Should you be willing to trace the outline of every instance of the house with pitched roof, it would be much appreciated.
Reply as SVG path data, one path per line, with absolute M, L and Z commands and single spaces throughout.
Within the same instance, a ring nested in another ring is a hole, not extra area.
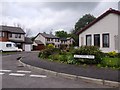
M 58 48 L 62 45 L 66 45 L 66 47 L 69 47 L 72 43 L 73 45 L 73 39 L 71 38 L 61 38 L 57 37 L 54 35 L 50 33 L 51 34 L 44 33 L 41 33 L 37 34 L 37 35 L 34 39 L 33 46 L 33 50 L 40 50 L 44 49 L 46 45 L 51 44 L 52 44 L 57 48 Z
M 67 38 L 59 38 L 60 42 L 60 45 L 66 45 L 67 48 L 69 48 L 71 44 L 72 45 L 74 41 L 74 39 L 70 37 Z
M 33 45 L 34 50 L 39 50 L 43 49 L 46 45 L 51 44 L 52 44 L 56 47 L 59 47 L 60 43 L 59 40 L 60 39 L 52 34 L 42 33 L 38 33 L 34 40 Z
M 95 46 L 99 47 L 102 51 L 107 53 L 108 52 L 114 51 L 119 52 L 120 52 L 120 30 L 119 26 L 120 26 L 119 22 L 120 16 L 120 11 L 116 10 L 110 8 L 110 9 L 106 11 L 106 12 L 101 15 L 96 19 L 92 22 L 86 26 L 81 30 L 80 29 L 78 33 L 79 35 L 79 46 L 87 45 L 88 46 Z
M 7 26 L 1 25 L 0 28 L 0 41 L 3 42 L 8 42 L 8 41 L 16 43 L 17 47 L 23 49 L 24 50 L 25 49 L 24 45 L 25 41 L 25 32 L 19 27 Z

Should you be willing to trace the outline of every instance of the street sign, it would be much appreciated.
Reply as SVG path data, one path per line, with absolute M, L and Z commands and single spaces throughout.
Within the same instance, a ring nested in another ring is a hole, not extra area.
M 74 55 L 74 58 L 82 58 L 85 59 L 83 58 L 91 59 L 95 59 L 95 56 L 93 55 Z

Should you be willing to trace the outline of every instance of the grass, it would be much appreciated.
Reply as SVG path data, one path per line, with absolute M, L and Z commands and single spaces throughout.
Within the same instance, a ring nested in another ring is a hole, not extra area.
M 0 52 L 0 54 L 13 54 L 17 52 L 13 52 L 9 51 L 11 52 Z
M 120 68 L 120 58 L 115 57 L 115 58 L 108 57 L 104 57 L 101 63 L 102 66 L 107 67 Z

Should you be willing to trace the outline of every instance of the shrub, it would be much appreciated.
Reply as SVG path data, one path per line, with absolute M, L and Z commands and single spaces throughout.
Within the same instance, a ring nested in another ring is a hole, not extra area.
M 59 55 L 58 60 L 60 60 L 62 62 L 66 62 L 67 60 L 67 59 L 66 55 Z
M 60 49 L 62 50 L 66 50 L 67 46 L 68 45 L 60 45 Z
M 110 52 L 108 54 L 109 57 L 113 57 L 113 58 L 117 56 L 117 53 L 114 51 Z
M 67 55 L 67 63 L 70 64 L 76 64 L 77 63 L 73 56 L 74 55 Z
M 45 49 L 41 51 L 40 51 L 38 56 L 42 58 L 48 58 L 49 56 L 60 52 L 60 49 L 54 48 L 48 48 L 46 49 Z
M 52 56 L 53 61 L 54 60 L 58 60 L 59 58 L 58 59 L 59 55 L 60 54 L 55 54 L 53 55 Z
M 103 57 L 103 54 L 99 48 L 95 46 L 82 46 L 79 48 L 74 50 L 72 54 L 85 55 L 94 55 L 95 57 L 95 59 L 94 60 L 86 59 L 78 59 L 83 63 L 92 64 L 96 64 L 100 63 Z
M 117 57 L 120 58 L 120 53 L 119 54 L 118 52 Z
M 39 57 L 44 58 L 50 57 L 48 56 L 51 55 L 51 50 L 49 49 L 45 49 L 39 53 Z
M 53 44 L 48 44 L 47 47 L 48 49 L 52 49 L 55 48 Z

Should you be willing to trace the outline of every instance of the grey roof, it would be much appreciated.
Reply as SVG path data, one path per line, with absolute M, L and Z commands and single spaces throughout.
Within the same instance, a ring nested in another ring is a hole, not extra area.
M 20 40 L 8 40 L 15 43 L 24 43 L 26 41 Z
M 46 38 L 54 38 L 52 39 L 57 38 L 59 37 L 57 37 L 52 34 L 40 33 L 38 34 L 40 34 Z
M 31 39 L 32 38 L 26 37 L 25 38 L 25 44 L 32 44 L 33 43 Z
M 65 41 L 67 41 L 67 38 L 60 38 L 60 40 Z
M 25 32 L 19 27 L 5 26 L 1 25 L 0 27 L 0 31 L 4 31 L 8 32 L 15 33 L 25 34 Z
M 39 40 L 35 40 L 35 43 L 38 44 L 44 44 Z

